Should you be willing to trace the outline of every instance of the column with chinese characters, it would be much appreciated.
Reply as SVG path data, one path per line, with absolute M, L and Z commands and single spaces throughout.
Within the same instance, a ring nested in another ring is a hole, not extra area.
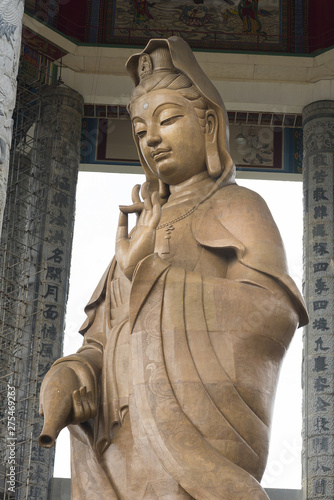
M 304 185 L 304 293 L 310 316 L 310 323 L 304 330 L 303 390 L 303 499 L 334 499 L 334 315 L 334 288 L 333 269 L 334 247 L 333 235 L 334 139 L 334 101 L 319 101 L 306 106 L 303 113 L 304 149 L 303 181 Z
M 29 366 L 25 367 L 35 377 L 30 377 L 31 383 L 36 380 L 36 397 L 27 403 L 26 413 L 28 421 L 32 423 L 32 439 L 26 441 L 31 448 L 31 452 L 22 448 L 21 451 L 30 461 L 27 498 L 37 500 L 48 497 L 48 482 L 53 473 L 54 450 L 45 450 L 39 446 L 37 440 L 43 425 L 43 419 L 38 415 L 40 386 L 45 375 L 55 360 L 62 356 L 62 350 L 65 314 L 68 290 L 75 207 L 75 196 L 80 153 L 81 122 L 83 110 L 83 99 L 78 93 L 67 87 L 56 85 L 47 88 L 43 93 L 43 102 L 39 121 L 36 125 L 29 191 L 31 196 L 27 248 L 30 253 L 27 257 L 30 264 L 30 271 L 27 277 L 27 293 L 33 299 L 30 314 L 26 314 L 25 331 L 30 337 L 30 349 Z

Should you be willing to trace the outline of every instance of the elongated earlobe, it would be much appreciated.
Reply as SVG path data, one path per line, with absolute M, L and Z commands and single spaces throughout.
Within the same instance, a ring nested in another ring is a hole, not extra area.
M 210 177 L 214 178 L 218 178 L 222 174 L 223 168 L 220 157 L 217 139 L 218 137 L 218 118 L 216 112 L 211 109 L 206 112 L 206 129 L 205 133 L 206 153 L 206 157 L 207 169 Z

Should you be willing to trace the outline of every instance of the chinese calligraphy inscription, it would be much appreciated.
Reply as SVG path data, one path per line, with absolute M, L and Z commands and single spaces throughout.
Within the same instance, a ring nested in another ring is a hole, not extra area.
M 334 497 L 334 468 L 332 459 L 334 447 L 334 423 L 333 412 L 334 398 L 333 394 L 334 388 L 333 382 L 334 364 L 333 315 L 334 283 L 331 265 L 334 253 L 333 242 L 333 193 L 334 129 L 334 102 L 323 101 L 308 105 L 304 111 L 304 182 L 305 220 L 304 249 L 306 259 L 305 266 L 305 295 L 309 306 L 310 322 L 304 333 L 304 371 L 303 375 L 305 387 L 304 396 L 304 461 L 305 480 L 303 485 L 308 499 L 327 499 Z

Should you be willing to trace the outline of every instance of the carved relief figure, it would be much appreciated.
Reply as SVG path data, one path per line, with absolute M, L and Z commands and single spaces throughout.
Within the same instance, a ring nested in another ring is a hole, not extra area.
M 266 464 L 274 396 L 280 365 L 296 327 L 308 322 L 303 300 L 288 274 L 283 246 L 278 230 L 263 199 L 255 193 L 236 184 L 234 165 L 228 151 L 228 126 L 226 112 L 220 95 L 198 65 L 187 44 L 181 38 L 173 37 L 167 40 L 151 40 L 143 52 L 132 56 L 126 65 L 135 85 L 129 106 L 135 142 L 146 177 L 144 185 L 133 190 L 133 205 L 121 207 L 115 256 L 86 308 L 87 320 L 82 327 L 83 346 L 76 354 L 57 360 L 42 385 L 41 410 L 45 417 L 45 426 L 39 443 L 50 447 L 60 429 L 69 424 L 72 437 L 72 499 L 162 499 L 166 500 L 197 499 L 261 500 L 269 498 L 259 484 Z M 128 235 L 127 213 L 138 213 L 136 228 Z
M 23 0 L 18 0 L 14 1 L 8 0 L 0 0 L 0 38 L 4 36 L 6 37 L 8 42 L 10 42 L 13 46 L 13 37 L 15 32 L 20 24 L 21 20 L 22 11 L 20 5 Z

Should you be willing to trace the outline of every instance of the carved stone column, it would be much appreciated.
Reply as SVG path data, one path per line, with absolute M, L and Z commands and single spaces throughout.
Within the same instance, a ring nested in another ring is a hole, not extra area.
M 75 196 L 80 155 L 81 122 L 83 111 L 83 98 L 70 88 L 59 86 L 51 87 L 43 92 L 43 101 L 40 120 L 36 127 L 34 152 L 32 156 L 31 196 L 29 224 L 28 232 L 30 240 L 27 248 L 31 250 L 30 260 L 31 266 L 28 281 L 29 292 L 35 297 L 35 303 L 26 316 L 31 319 L 31 329 L 35 344 L 30 357 L 31 371 L 35 373 L 36 387 L 36 400 L 27 407 L 27 417 L 32 423 L 31 464 L 29 474 L 29 499 L 36 500 L 48 497 L 48 481 L 53 474 L 54 450 L 41 449 L 36 441 L 42 429 L 43 420 L 38 414 L 40 385 L 46 373 L 54 361 L 62 355 L 63 340 L 66 306 L 68 292 L 75 205 Z
M 11 373 L 10 385 L 15 387 L 16 396 L 15 465 L 16 482 L 15 499 L 20 500 L 36 500 L 47 499 L 49 494 L 49 481 L 53 474 L 54 450 L 41 449 L 37 441 L 43 425 L 43 420 L 39 415 L 39 394 L 42 380 L 54 361 L 62 355 L 62 348 L 66 305 L 68 293 L 70 265 L 74 219 L 76 185 L 80 155 L 81 120 L 83 112 L 83 99 L 78 93 L 67 87 L 56 85 L 42 91 L 40 113 L 35 129 L 34 143 L 31 155 L 30 172 L 26 174 L 25 188 L 22 192 L 25 199 L 18 199 L 17 206 L 24 202 L 25 231 L 20 241 L 21 247 L 20 278 L 14 282 L 15 290 L 11 291 L 11 301 L 5 326 L 9 331 L 11 358 L 7 373 Z M 13 207 L 12 218 L 19 217 L 19 207 Z M 9 260 L 5 273 L 11 269 L 13 263 Z
M 318 499 L 329 500 L 334 498 L 334 319 L 334 273 L 333 260 L 334 256 L 333 225 L 334 150 L 334 101 L 319 101 L 306 106 L 303 112 L 304 144 L 304 249 L 304 293 L 310 316 L 310 323 L 304 330 L 304 346 L 303 379 L 304 390 L 303 409 L 304 422 L 303 429 L 303 498 L 309 500 Z
M 16 94 L 16 82 L 21 45 L 22 21 L 24 6 L 24 0 L 0 0 L 0 235 L 1 233 L 2 223 L 5 204 L 9 161 L 9 152 L 11 143 L 12 129 L 12 116 L 15 104 Z

